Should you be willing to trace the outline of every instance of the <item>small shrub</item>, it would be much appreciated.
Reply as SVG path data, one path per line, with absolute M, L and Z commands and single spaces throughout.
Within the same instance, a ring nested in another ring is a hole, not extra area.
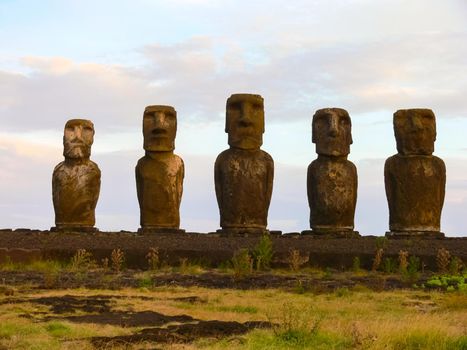
M 400 250 L 398 256 L 399 268 L 399 272 L 403 274 L 407 272 L 408 262 L 408 258 L 409 254 L 408 251 Z
M 265 270 L 270 268 L 270 264 L 272 260 L 273 254 L 273 248 L 272 241 L 269 234 L 263 234 L 259 242 L 254 248 L 252 253 L 254 260 L 256 270 Z
M 415 256 L 410 256 L 408 263 L 407 270 L 403 277 L 404 280 L 410 283 L 415 283 L 418 279 L 420 275 L 419 273 L 421 264 L 419 258 Z
M 158 248 L 151 247 L 149 250 L 149 251 L 146 256 L 146 257 L 148 264 L 150 270 L 155 271 L 159 269 L 160 265 L 160 261 L 159 252 Z
M 353 258 L 352 265 L 352 270 L 357 273 L 358 272 L 361 270 L 361 265 L 360 258 L 357 256 Z
M 323 278 L 331 278 L 333 274 L 333 270 L 329 267 L 326 267 L 324 270 Z
M 374 259 L 373 260 L 372 271 L 377 271 L 380 266 L 382 261 L 383 253 L 383 248 L 377 248 Z
M 141 288 L 148 288 L 148 289 L 153 287 L 153 281 L 151 277 L 149 276 L 145 276 L 139 279 L 138 280 L 138 287 Z
M 379 249 L 384 249 L 386 246 L 388 242 L 388 241 L 387 237 L 383 237 L 385 236 L 381 237 L 377 237 L 375 241 L 376 248 Z
M 346 297 L 350 295 L 351 295 L 351 291 L 346 287 L 339 287 L 341 288 L 337 288 L 334 292 L 337 298 L 338 297 Z
M 122 251 L 119 248 L 115 249 L 114 249 L 111 254 L 111 260 L 110 258 L 112 269 L 118 273 L 119 272 L 122 270 L 125 259 L 123 251 Z
M 47 289 L 52 289 L 57 287 L 59 278 L 59 275 L 57 271 L 45 271 L 43 274 L 43 278 L 44 288 Z
M 457 257 L 453 257 L 450 262 L 449 267 L 449 272 L 451 275 L 455 275 L 460 274 L 463 268 L 463 265 L 462 260 Z
M 289 251 L 289 255 L 288 259 L 289 267 L 293 272 L 298 272 L 300 269 L 302 265 L 306 264 L 309 260 L 309 256 L 301 256 L 300 251 L 295 249 Z
M 305 292 L 305 288 L 303 284 L 303 281 L 299 279 L 298 278 L 294 287 L 293 291 L 298 294 L 304 294 Z
M 91 253 L 87 251 L 85 250 L 87 249 L 78 249 L 72 258 L 70 268 L 74 271 L 88 270 L 96 267 L 96 263 L 93 258 Z
M 188 258 L 184 257 L 179 259 L 180 263 L 179 267 L 182 274 L 186 274 L 188 270 L 189 265 L 188 260 Z
M 438 272 L 442 273 L 446 273 L 448 270 L 451 258 L 450 252 L 444 248 L 440 248 L 437 252 L 437 256 L 436 259 Z
M 287 344 L 293 346 L 297 346 L 305 344 L 309 338 L 317 335 L 322 319 L 322 317 L 311 307 L 300 307 L 286 301 L 282 306 L 277 314 L 273 316 L 268 315 L 269 322 L 273 325 L 272 328 L 275 336 Z
M 248 249 L 241 249 L 235 253 L 232 259 L 232 265 L 234 272 L 234 276 L 237 278 L 243 277 L 249 275 L 253 272 L 253 260 L 249 253 Z
M 393 258 L 389 257 L 384 259 L 383 268 L 384 272 L 388 274 L 393 273 L 396 269 L 396 263 Z
M 104 271 L 107 271 L 109 268 L 109 259 L 107 258 L 103 258 L 102 260 L 101 258 L 102 269 L 103 267 Z

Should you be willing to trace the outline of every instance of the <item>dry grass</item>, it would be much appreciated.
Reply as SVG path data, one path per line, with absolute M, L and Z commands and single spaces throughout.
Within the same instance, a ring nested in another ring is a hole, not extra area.
M 288 324 L 295 325 L 294 314 L 298 325 L 315 324 L 319 318 L 319 323 L 313 332 L 301 326 L 284 327 L 270 330 L 256 330 L 244 336 L 238 336 L 221 340 L 201 339 L 189 345 L 171 344 L 163 347 L 169 349 L 292 349 L 297 348 L 308 349 L 465 349 L 467 345 L 467 295 L 458 293 L 420 292 L 415 291 L 373 292 L 365 290 L 355 291 L 346 289 L 332 293 L 315 295 L 311 293 L 296 294 L 278 290 L 259 290 L 255 291 L 221 290 L 201 288 L 161 287 L 152 289 L 125 289 L 118 291 L 86 289 L 18 292 L 14 298 L 60 297 L 65 295 L 84 296 L 102 295 L 124 297 L 112 299 L 112 310 L 139 312 L 151 310 L 170 316 L 185 314 L 201 320 L 239 321 L 266 321 L 272 317 L 281 325 L 281 319 L 287 319 Z M 79 324 L 63 321 L 42 322 L 41 318 L 52 314 L 48 307 L 29 302 L 19 303 L 2 303 L 8 296 L 0 296 L 0 348 L 15 349 L 92 349 L 91 344 L 86 339 L 93 336 L 116 336 L 135 332 L 141 328 L 88 324 Z M 174 298 L 197 297 L 196 302 L 184 302 Z M 151 344 L 138 344 L 135 348 L 151 348 Z M 26 314 L 33 318 L 24 318 Z

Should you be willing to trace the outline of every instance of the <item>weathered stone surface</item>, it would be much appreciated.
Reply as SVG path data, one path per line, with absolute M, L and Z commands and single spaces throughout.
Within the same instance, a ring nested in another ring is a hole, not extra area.
M 57 165 L 54 170 L 52 180 L 52 187 L 53 201 L 55 213 L 55 223 L 56 227 L 51 229 L 62 231 L 82 231 L 84 232 L 95 231 L 95 210 L 99 196 L 100 186 L 100 178 L 101 174 L 97 165 L 89 159 L 94 136 L 94 127 L 92 121 L 81 119 L 72 119 L 67 122 L 65 126 L 63 141 L 64 145 L 64 153 L 65 160 Z
M 180 221 L 179 210 L 183 190 L 184 168 L 183 160 L 173 153 L 175 146 L 175 140 L 177 125 L 176 111 L 173 107 L 156 105 L 146 107 L 143 118 L 143 129 L 145 156 L 139 160 L 135 169 L 137 192 L 140 209 L 140 222 L 143 233 L 179 232 Z
M 319 157 L 309 165 L 307 176 L 307 188 L 310 211 L 310 226 L 312 230 L 303 231 L 303 234 L 319 234 L 338 235 L 347 237 L 358 236 L 358 233 L 354 232 L 354 217 L 357 195 L 357 171 L 355 165 L 347 159 L 352 141 L 351 130 L 351 121 L 347 111 L 339 108 L 325 108 L 317 111 L 313 117 L 312 128 L 312 142 L 316 144 L 316 151 Z
M 440 223 L 441 213 L 444 201 L 446 177 L 445 163 L 439 158 L 432 155 L 436 138 L 436 127 L 434 113 L 428 109 L 408 109 L 397 111 L 394 115 L 394 131 L 397 143 L 398 154 L 387 159 L 385 165 L 385 186 L 389 209 L 389 223 L 390 231 L 387 236 L 444 236 L 440 231 Z
M 268 211 L 272 193 L 274 169 L 273 159 L 269 154 L 261 150 L 262 140 L 262 135 L 264 131 L 264 112 L 263 99 L 260 95 L 244 94 L 234 94 L 227 100 L 226 125 L 225 130 L 228 134 L 229 149 L 218 155 L 215 164 L 215 185 L 217 200 L 220 212 L 220 225 L 223 233 L 266 233 Z

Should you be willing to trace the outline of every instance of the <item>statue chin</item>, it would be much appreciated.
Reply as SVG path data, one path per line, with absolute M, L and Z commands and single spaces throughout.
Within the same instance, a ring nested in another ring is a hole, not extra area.
M 231 147 L 240 149 L 249 150 L 259 149 L 261 147 L 262 143 L 262 139 L 260 139 L 256 137 L 242 137 L 244 138 L 234 139 L 229 139 L 229 144 Z
M 174 150 L 175 149 L 175 145 L 173 140 L 165 139 L 162 139 L 158 140 L 151 140 L 151 142 L 145 142 L 144 145 L 144 149 L 145 151 L 154 152 L 169 152 Z
M 65 146 L 64 150 L 64 154 L 65 158 L 76 159 L 89 158 L 90 156 L 90 147 L 84 146 L 79 146 L 67 147 Z

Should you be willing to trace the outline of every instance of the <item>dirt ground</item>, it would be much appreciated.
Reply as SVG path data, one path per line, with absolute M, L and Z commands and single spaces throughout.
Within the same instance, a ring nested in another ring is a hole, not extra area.
M 112 346 L 150 342 L 162 344 L 167 343 L 190 343 L 197 339 L 206 337 L 219 339 L 230 336 L 244 334 L 253 329 L 270 327 L 271 323 L 263 321 L 251 321 L 242 323 L 233 321 L 203 320 L 196 319 L 188 315 L 178 315 L 172 316 L 152 311 L 141 311 L 137 312 L 114 310 L 115 300 L 124 297 L 116 295 L 101 295 L 90 296 L 64 295 L 65 296 L 28 298 L 12 297 L 0 300 L 0 305 L 19 305 L 25 303 L 49 307 L 49 311 L 35 311 L 20 315 L 36 322 L 65 321 L 76 323 L 119 326 L 124 328 L 133 327 L 145 327 L 133 334 L 110 337 L 91 337 L 91 343 L 97 348 L 108 348 Z M 203 302 L 195 297 L 190 298 L 171 298 L 175 301 L 198 303 Z M 156 303 L 158 299 L 142 296 L 135 296 L 131 299 L 142 299 Z
M 291 274 L 257 273 L 238 278 L 230 273 L 221 273 L 214 271 L 209 271 L 199 274 L 191 274 L 171 273 L 155 274 L 142 278 L 137 271 L 129 270 L 116 274 L 97 270 L 81 273 L 63 271 L 55 274 L 32 271 L 0 271 L 0 280 L 4 285 L 15 286 L 28 286 L 32 289 L 68 289 L 81 287 L 91 289 L 113 289 L 147 287 L 153 288 L 169 286 L 190 287 L 194 286 L 207 288 L 248 290 L 276 288 L 290 291 L 298 288 L 305 291 L 322 292 L 332 292 L 340 288 L 351 288 L 357 286 L 363 286 L 371 290 L 377 291 L 398 289 L 410 287 L 413 282 L 403 282 L 400 278 L 393 275 L 369 274 L 362 276 L 356 276 L 351 273 L 328 272 L 329 277 L 315 276 L 308 274 Z M 422 277 L 416 282 L 423 283 L 428 277 Z

